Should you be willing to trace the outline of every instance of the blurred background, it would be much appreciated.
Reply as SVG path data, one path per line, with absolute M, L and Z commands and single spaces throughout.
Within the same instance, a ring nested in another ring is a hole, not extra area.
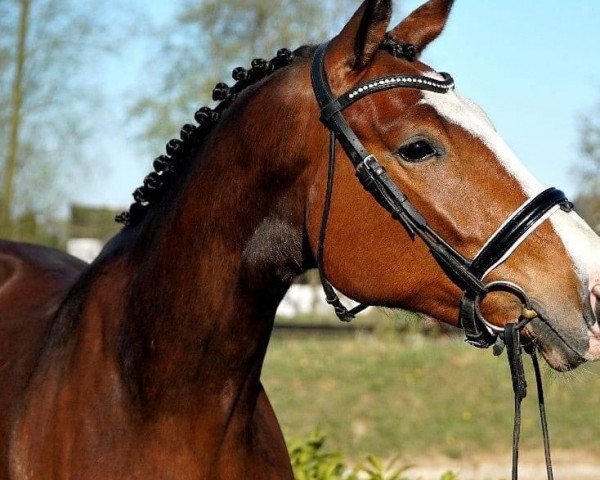
M 218 81 L 228 81 L 232 69 L 257 57 L 270 58 L 278 48 L 319 42 L 335 34 L 359 4 L 353 0 L 329 0 L 130 0 L 124 3 L 113 0 L 0 0 L 0 238 L 40 243 L 64 249 L 90 262 L 119 227 L 112 219 L 131 202 L 131 194 L 170 138 L 175 137 L 200 104 L 210 104 L 210 92 Z M 505 364 L 462 345 L 455 332 L 407 312 L 368 311 L 355 325 L 338 325 L 324 304 L 313 274 L 308 274 L 293 287 L 279 312 L 275 334 L 265 368 L 265 381 L 287 436 L 304 435 L 318 427 L 331 437 L 331 443 L 356 458 L 368 453 L 399 456 L 412 462 L 425 456 L 455 462 L 461 469 L 473 468 L 473 458 L 483 461 L 494 452 L 508 453 L 512 402 Z M 544 183 L 563 188 L 593 228 L 600 229 L 600 75 L 598 65 L 600 2 L 548 0 L 544 2 L 458 0 L 443 37 L 425 52 L 424 61 L 438 70 L 452 72 L 460 91 L 481 105 L 523 162 Z M 576 451 L 583 464 L 592 464 L 600 449 L 600 423 L 597 416 L 599 370 L 562 377 L 550 373 L 550 417 L 555 442 L 569 463 Z M 526 412 L 525 447 L 538 447 L 535 412 Z M 412 0 L 396 2 L 395 22 L 421 3 Z

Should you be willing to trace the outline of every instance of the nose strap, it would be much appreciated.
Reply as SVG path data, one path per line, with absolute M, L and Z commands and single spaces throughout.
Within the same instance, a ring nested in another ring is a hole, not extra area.
M 483 278 L 490 268 L 497 266 L 506 257 L 522 238 L 526 237 L 549 212 L 558 205 L 565 211 L 572 211 L 573 205 L 567 199 L 563 192 L 552 187 L 543 191 L 526 204 L 506 223 L 495 233 L 473 260 L 469 270 L 479 278 Z
M 468 269 L 471 274 L 482 281 L 487 274 L 506 260 L 523 240 L 529 235 L 558 207 L 567 212 L 571 211 L 573 207 L 562 191 L 552 187 L 543 191 L 523 206 L 495 233 L 472 261 Z M 489 324 L 481 314 L 480 309 L 476 308 L 488 291 L 483 295 L 472 290 L 464 290 L 460 306 L 460 323 L 465 332 L 466 340 L 469 344 L 481 348 L 487 348 L 495 342 L 496 335 L 490 331 Z

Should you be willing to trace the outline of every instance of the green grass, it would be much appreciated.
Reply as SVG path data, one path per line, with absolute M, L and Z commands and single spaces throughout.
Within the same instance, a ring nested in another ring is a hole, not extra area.
M 507 453 L 511 446 L 513 399 L 506 357 L 494 358 L 489 351 L 476 350 L 459 341 L 437 342 L 416 336 L 403 340 L 389 332 L 384 336 L 365 336 L 353 338 L 298 338 L 274 337 L 267 356 L 263 381 L 287 438 L 303 436 L 316 428 L 326 432 L 333 445 L 356 459 L 370 453 L 383 456 L 400 454 L 405 458 L 438 454 L 458 459 L 477 453 Z M 544 369 L 548 414 L 553 448 L 584 450 L 596 454 L 600 452 L 600 368 L 594 365 L 570 374 L 560 374 Z M 527 368 L 530 394 L 524 402 L 522 444 L 525 449 L 541 448 L 535 388 L 531 368 Z

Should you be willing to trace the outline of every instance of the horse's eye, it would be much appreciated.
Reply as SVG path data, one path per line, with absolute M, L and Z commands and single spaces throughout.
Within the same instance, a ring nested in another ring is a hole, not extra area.
M 428 159 L 433 156 L 437 154 L 436 149 L 425 140 L 417 140 L 401 147 L 398 151 L 402 158 L 407 161 L 412 162 L 420 162 Z

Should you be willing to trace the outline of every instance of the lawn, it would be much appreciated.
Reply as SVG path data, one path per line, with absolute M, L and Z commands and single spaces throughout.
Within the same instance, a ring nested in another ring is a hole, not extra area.
M 318 428 L 328 435 L 330 445 L 357 459 L 372 454 L 383 456 L 400 454 L 403 458 L 422 457 L 433 454 L 456 458 L 479 454 L 506 454 L 511 446 L 513 399 L 506 357 L 494 358 L 490 351 L 477 350 L 456 339 L 444 342 L 413 335 L 398 336 L 390 332 L 380 334 L 337 337 L 292 338 L 276 334 L 272 340 L 264 367 L 263 381 L 287 438 L 298 437 Z M 571 374 L 559 374 L 544 367 L 547 404 L 552 444 L 555 449 L 584 450 L 593 454 L 600 454 L 600 365 L 584 366 Z M 525 449 L 541 448 L 533 372 L 528 368 L 530 394 L 524 403 L 522 444 Z

